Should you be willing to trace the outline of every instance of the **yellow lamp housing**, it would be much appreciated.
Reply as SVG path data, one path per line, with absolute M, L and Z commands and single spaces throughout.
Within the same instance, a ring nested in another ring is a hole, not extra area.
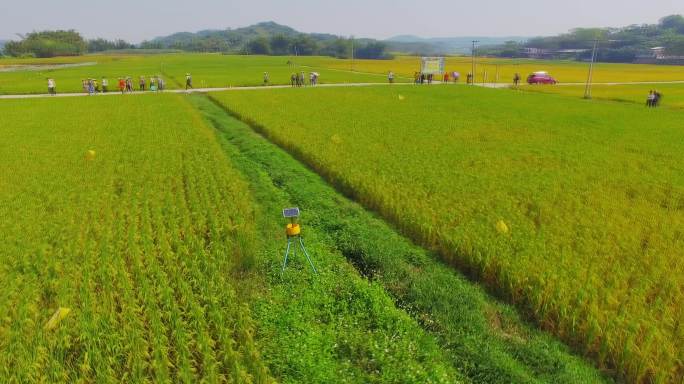
M 299 224 L 295 223 L 288 223 L 286 229 L 286 233 L 288 237 L 292 237 L 300 235 L 301 231 L 301 228 Z

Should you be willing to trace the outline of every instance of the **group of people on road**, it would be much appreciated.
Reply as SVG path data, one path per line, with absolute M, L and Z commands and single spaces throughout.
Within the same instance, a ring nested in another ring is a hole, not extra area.
M 417 84 L 432 84 L 432 83 L 434 79 L 434 75 L 430 73 L 431 74 L 422 73 L 424 72 L 420 72 L 416 71 L 418 72 L 414 72 L 414 83 Z
M 92 95 L 102 93 L 106 93 L 110 91 L 109 85 L 109 81 L 106 77 L 102 77 L 100 82 L 94 78 L 82 79 L 82 86 L 83 92 Z M 143 92 L 148 89 L 151 91 L 163 91 L 165 88 L 165 82 L 163 78 L 159 76 L 151 76 L 148 81 L 144 76 L 140 76 L 138 83 L 139 91 Z M 122 77 L 118 78 L 118 88 L 121 93 L 129 93 L 134 91 L 133 79 L 130 77 Z M 55 80 L 52 78 L 47 78 L 48 93 L 51 95 L 56 95 L 57 93 Z
M 435 78 L 434 74 L 430 73 L 425 73 L 417 71 L 414 74 L 414 84 L 432 84 Z M 460 79 L 460 73 L 456 71 L 450 72 L 446 71 L 442 76 L 442 83 L 447 84 L 451 82 L 458 83 Z M 390 83 L 394 83 L 394 73 L 390 71 L 388 77 Z
M 152 91 L 163 91 L 165 88 L 165 82 L 163 78 L 159 76 L 151 76 L 148 81 L 144 76 L 140 76 L 138 80 L 138 89 L 141 93 L 147 90 Z M 126 77 L 118 78 L 118 88 L 121 93 L 129 93 L 134 92 L 134 82 L 131 76 Z M 103 92 L 108 92 L 105 86 L 107 79 L 103 77 L 102 81 L 103 87 Z
M 306 77 L 303 71 L 299 73 L 292 73 L 290 78 L 291 86 L 294 87 L 299 87 L 306 86 Z M 318 81 L 320 76 L 318 72 L 311 72 L 309 75 L 309 85 L 314 86 L 318 85 Z
M 655 90 L 651 90 L 648 96 L 647 97 L 647 101 L 646 106 L 650 108 L 660 107 L 660 102 L 662 98 L 662 94 L 659 91 Z

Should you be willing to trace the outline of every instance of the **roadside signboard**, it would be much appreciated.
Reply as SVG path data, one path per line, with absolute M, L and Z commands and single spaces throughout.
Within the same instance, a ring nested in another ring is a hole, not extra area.
M 440 74 L 444 73 L 444 66 L 445 61 L 444 57 L 421 57 L 421 72 L 424 74 Z

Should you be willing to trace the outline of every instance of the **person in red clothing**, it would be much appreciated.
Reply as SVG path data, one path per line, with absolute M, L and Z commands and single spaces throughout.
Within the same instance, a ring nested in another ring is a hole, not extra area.
M 444 83 L 447 84 L 449 81 L 449 73 L 447 72 L 445 72 L 443 78 Z
M 118 81 L 118 86 L 122 94 L 124 93 L 126 86 L 126 84 L 123 78 L 119 78 Z

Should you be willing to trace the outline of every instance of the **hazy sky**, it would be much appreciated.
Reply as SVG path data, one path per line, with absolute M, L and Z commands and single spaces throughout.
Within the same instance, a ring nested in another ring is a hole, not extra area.
M 549 35 L 564 32 L 575 27 L 611 26 L 616 27 L 632 24 L 654 23 L 663 16 L 676 13 L 684 15 L 684 0 L 479 0 L 475 1 L 447 0 L 420 1 L 416 0 L 249 0 L 242 1 L 216 0 L 0 0 L 0 38 L 16 38 L 15 34 L 45 29 L 76 29 L 88 37 L 122 38 L 134 42 L 180 31 L 234 28 L 248 25 L 261 21 L 273 21 L 290 26 L 304 32 L 319 32 L 366 37 L 385 38 L 401 34 L 412 34 L 427 37 L 480 36 L 524 36 Z

